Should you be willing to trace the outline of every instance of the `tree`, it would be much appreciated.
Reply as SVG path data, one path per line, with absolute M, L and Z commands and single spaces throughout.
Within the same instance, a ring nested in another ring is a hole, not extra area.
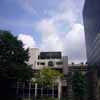
M 18 41 L 17 37 L 13 36 L 10 32 L 6 31 L 0 30 L 0 79 L 10 79 L 23 80 L 27 80 L 31 78 L 32 76 L 32 70 L 31 66 L 27 64 L 28 58 L 29 60 L 28 53 L 28 49 L 25 50 L 23 47 L 23 43 L 19 40 Z
M 86 95 L 87 91 L 87 82 L 84 75 L 80 72 L 74 72 L 73 76 L 72 77 L 72 86 L 73 94 L 76 100 L 83 100 L 83 97 Z
M 41 89 L 43 89 L 45 87 L 49 89 L 52 88 L 52 91 L 54 91 L 54 86 L 59 86 L 59 82 L 61 77 L 62 78 L 63 77 L 63 74 L 58 71 L 48 67 L 47 68 L 46 67 L 40 70 L 37 73 L 35 73 L 34 77 L 35 76 L 33 80 L 33 84 L 35 82 L 37 84 L 41 86 Z M 58 89 L 59 92 L 61 90 L 61 87 L 59 87 L 60 89 Z M 36 97 L 37 97 L 37 94 L 36 94 Z M 43 90 L 42 90 L 43 91 Z M 52 93 L 53 93 L 53 92 Z M 52 96 L 53 96 L 53 95 Z M 44 99 L 44 98 L 43 99 Z
M 28 55 L 28 48 L 26 51 L 23 47 L 23 43 L 10 33 L 11 32 L 0 30 L 0 98 L 1 96 L 3 100 L 16 100 L 16 89 L 12 87 L 16 85 L 16 81 L 23 81 L 31 79 L 32 75 L 32 70 L 31 66 L 27 64 L 29 58 Z
M 88 96 L 88 100 L 92 99 L 93 100 L 99 100 L 99 93 L 98 95 L 99 91 L 99 87 L 98 86 L 99 74 L 100 76 L 99 72 L 100 70 L 98 65 L 94 64 L 95 65 L 89 65 L 88 68 L 87 79 L 88 77 L 88 93 L 89 91 Z
M 54 82 L 55 83 L 57 79 L 63 77 L 63 73 L 62 75 L 59 71 L 49 68 L 44 68 L 42 69 L 35 74 L 36 82 L 37 83 L 43 85 L 51 86 Z

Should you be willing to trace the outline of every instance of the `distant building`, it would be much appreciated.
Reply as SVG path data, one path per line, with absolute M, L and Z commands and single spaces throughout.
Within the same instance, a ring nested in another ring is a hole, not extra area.
M 62 52 L 57 52 L 59 51 L 55 52 L 57 51 L 51 52 L 41 52 L 39 49 L 35 48 L 31 48 L 29 51 L 29 57 L 30 55 L 29 64 L 33 65 L 32 66 L 33 70 L 39 70 L 45 67 L 49 67 L 54 69 L 62 71 L 65 75 L 67 74 L 68 70 L 68 57 L 66 56 L 62 56 Z
M 73 64 L 68 64 L 68 69 L 67 82 L 67 89 L 68 93 L 67 91 L 68 94 L 67 95 L 69 100 L 73 100 L 73 96 L 72 85 L 72 76 L 74 72 L 80 72 L 84 74 L 86 74 L 88 70 L 88 68 L 87 64 L 81 63 L 82 64 L 77 64 L 71 63 Z
M 86 64 L 80 63 L 82 64 L 69 64 L 68 67 L 69 71 L 68 69 L 69 74 L 71 71 L 72 73 L 76 71 L 83 72 L 81 73 L 86 73 L 88 70 L 88 65 Z
M 43 87 L 45 86 L 41 86 L 37 85 L 37 88 L 35 84 L 34 86 L 30 83 L 32 82 L 25 82 L 27 83 L 19 82 L 17 84 L 17 94 L 20 98 L 21 97 L 25 98 L 30 97 L 28 98 L 33 97 L 31 98 L 35 97 L 36 94 L 34 93 L 37 93 L 37 96 L 48 96 L 61 98 L 61 96 L 66 96 L 67 92 L 67 84 L 66 75 L 68 74 L 68 57 L 66 56 L 62 56 L 62 52 L 55 51 L 53 52 L 42 52 L 37 48 L 33 48 L 29 49 L 29 60 L 28 64 L 32 65 L 33 70 L 35 73 L 43 68 L 49 67 L 53 69 L 57 70 L 64 74 L 65 76 L 63 79 L 57 80 L 58 86 L 56 86 L 54 85 L 51 89 L 50 87 L 48 88 L 47 86 Z
M 19 97 L 25 97 L 23 98 L 30 97 L 35 97 L 35 93 L 37 93 L 38 96 L 49 96 L 61 98 L 61 96 L 63 97 L 68 96 L 69 100 L 71 96 L 72 99 L 72 86 L 70 78 L 73 72 L 77 71 L 81 71 L 85 73 L 87 70 L 87 65 L 81 64 L 68 64 L 68 56 L 62 56 L 62 52 L 55 51 L 53 52 L 48 52 L 42 51 L 42 52 L 37 48 L 33 48 L 29 49 L 29 62 L 28 62 L 31 66 L 32 64 L 33 71 L 36 72 L 45 67 L 49 67 L 53 69 L 57 70 L 63 73 L 65 77 L 62 79 L 57 81 L 59 81 L 58 83 L 58 87 L 56 86 L 52 87 L 52 89 L 50 88 L 39 86 L 37 84 L 37 90 L 36 87 L 31 84 L 31 82 L 21 83 L 23 82 L 18 82 L 17 85 L 17 92 Z
M 36 62 L 38 58 L 38 56 L 40 52 L 41 51 L 37 48 L 30 48 L 29 51 L 29 59 L 28 63 L 33 66 L 32 67 L 34 70 L 36 67 Z

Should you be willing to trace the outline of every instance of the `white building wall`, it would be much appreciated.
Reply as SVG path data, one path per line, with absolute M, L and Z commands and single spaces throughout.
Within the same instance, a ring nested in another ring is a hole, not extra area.
M 36 67 L 38 69 L 42 69 L 40 68 L 46 67 L 57 68 L 61 68 L 59 69 L 63 68 L 63 65 L 64 64 L 60 65 L 57 65 L 56 62 L 62 62 L 63 63 L 63 61 L 62 59 L 38 59 L 36 63 Z M 51 61 L 52 61 L 54 65 L 55 66 L 48 66 L 48 62 Z M 42 63 L 45 63 L 45 65 L 39 65 L 37 64 L 38 62 L 40 63 L 44 62 Z
M 37 48 L 30 48 L 29 51 L 29 60 L 28 64 L 29 62 L 30 66 L 31 64 L 33 69 L 36 68 L 36 62 L 38 58 L 38 56 L 40 52 L 41 51 Z
M 38 70 L 43 68 L 44 67 L 49 67 L 57 69 L 62 69 L 65 75 L 66 73 L 67 75 L 68 69 L 68 58 L 69 57 L 65 56 L 60 59 L 38 59 L 38 57 L 40 54 L 40 50 L 37 48 L 30 48 L 29 51 L 29 57 L 30 55 L 29 62 L 28 62 L 31 66 L 32 64 L 32 68 Z M 51 61 L 52 61 L 54 65 L 55 66 L 48 66 L 48 62 Z M 41 65 L 39 64 L 38 66 L 38 61 L 40 63 L 44 62 L 42 63 L 45 63 L 45 65 Z M 55 63 L 57 62 L 61 62 L 63 63 L 59 65 Z

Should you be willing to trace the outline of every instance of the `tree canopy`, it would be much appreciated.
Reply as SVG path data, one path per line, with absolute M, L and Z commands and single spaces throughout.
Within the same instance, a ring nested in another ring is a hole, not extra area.
M 32 76 L 32 70 L 31 66 L 27 64 L 29 58 L 28 53 L 28 49 L 25 50 L 23 47 L 23 43 L 14 36 L 10 33 L 12 32 L 1 30 L 0 31 L 0 79 L 11 79 L 22 80 L 26 80 L 31 78 Z
M 48 68 L 44 68 L 37 72 L 35 76 L 36 82 L 37 83 L 41 85 L 46 85 L 50 86 L 54 83 L 55 83 L 57 79 L 63 77 L 63 74 L 58 71 L 47 67 Z
M 87 91 L 87 82 L 84 75 L 80 72 L 74 72 L 72 79 L 72 85 L 73 93 L 77 100 L 80 100 L 81 99 L 86 95 Z

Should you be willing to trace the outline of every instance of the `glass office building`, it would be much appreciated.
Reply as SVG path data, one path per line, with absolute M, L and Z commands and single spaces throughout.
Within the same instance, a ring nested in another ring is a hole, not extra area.
M 100 0 L 86 0 L 84 5 L 83 14 L 83 18 L 85 33 L 86 44 L 87 56 L 87 60 L 88 64 L 100 64 L 100 43 L 99 38 L 100 40 L 100 34 L 99 36 L 100 32 Z

